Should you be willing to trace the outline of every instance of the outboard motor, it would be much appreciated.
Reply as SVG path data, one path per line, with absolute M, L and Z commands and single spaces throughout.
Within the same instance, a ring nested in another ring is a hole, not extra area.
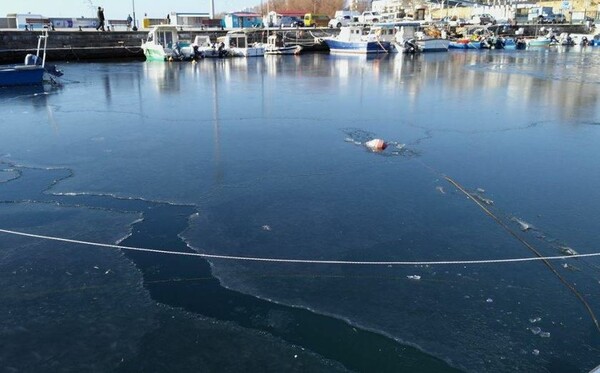
M 568 43 L 565 45 L 572 46 L 575 44 L 571 36 L 569 34 L 566 39 L 566 43 Z
M 27 54 L 25 57 L 25 59 L 24 64 L 27 65 L 31 66 L 32 65 L 41 65 L 41 61 L 39 57 L 35 55 L 31 54 Z
M 203 53 L 199 51 L 199 46 L 195 44 L 193 46 L 193 59 L 200 59 L 204 57 Z
M 180 47 L 178 43 L 174 43 L 172 50 L 173 54 L 173 57 L 178 59 L 181 60 L 183 59 L 183 55 L 182 55 Z
M 497 38 L 496 38 L 494 46 L 495 49 L 504 49 L 505 44 L 503 38 L 499 37 Z
M 62 70 L 60 70 L 54 65 L 50 65 L 46 64 L 45 69 L 46 72 L 51 75 L 55 77 L 60 77 L 64 74 Z
M 416 43 L 413 38 L 409 40 L 404 42 L 404 52 L 407 53 L 416 53 L 418 48 Z
M 218 56 L 221 57 L 221 58 L 226 56 L 227 55 L 227 51 L 225 49 L 225 44 L 222 42 L 221 42 L 218 47 Z
M 589 45 L 589 41 L 587 37 L 585 36 L 583 36 L 581 41 L 581 45 L 583 46 L 587 46 Z

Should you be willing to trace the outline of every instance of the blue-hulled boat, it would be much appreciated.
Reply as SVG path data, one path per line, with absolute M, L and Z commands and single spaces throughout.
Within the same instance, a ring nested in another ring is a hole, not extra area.
M 362 25 L 356 24 L 342 27 L 339 36 L 323 38 L 323 42 L 327 44 L 332 54 L 367 54 L 390 53 L 392 46 L 388 32 L 393 37 L 393 26 L 388 30 L 381 27 L 372 28 L 367 25 Z
M 509 50 L 522 50 L 526 49 L 526 43 L 524 39 L 522 38 L 516 38 L 518 39 L 511 38 L 508 38 L 504 39 L 504 49 Z
M 457 40 L 451 41 L 449 44 L 449 49 L 481 49 L 482 45 L 481 41 L 477 40 L 465 39 L 459 39 Z
M 30 85 L 37 84 L 41 84 L 43 81 L 43 76 L 45 71 L 44 67 L 37 65 L 24 65 L 14 65 L 0 66 L 0 86 Z
M 61 76 L 63 73 L 54 66 L 47 66 L 45 63 L 48 33 L 46 29 L 38 38 L 38 42 L 36 55 L 28 54 L 23 64 L 7 65 L 0 66 L 0 86 L 34 85 L 43 83 L 45 74 L 49 74 L 55 76 Z

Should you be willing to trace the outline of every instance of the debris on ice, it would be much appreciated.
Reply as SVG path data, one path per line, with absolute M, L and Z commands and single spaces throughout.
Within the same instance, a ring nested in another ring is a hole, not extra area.
M 533 227 L 532 225 L 520 219 L 513 217 L 512 220 L 519 224 L 520 228 L 522 231 L 526 231 L 532 229 Z

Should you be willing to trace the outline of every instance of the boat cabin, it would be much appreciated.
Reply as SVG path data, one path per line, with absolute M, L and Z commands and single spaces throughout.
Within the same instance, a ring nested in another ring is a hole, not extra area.
M 152 43 L 156 45 L 160 45 L 164 48 L 171 48 L 180 42 L 178 35 L 178 27 L 174 25 L 156 25 L 149 31 L 148 36 L 147 43 Z
M 341 28 L 339 35 L 338 34 L 337 39 L 353 42 L 355 41 L 357 42 L 363 40 L 365 36 L 369 34 L 369 28 L 361 25 L 348 25 L 350 26 L 345 26 Z

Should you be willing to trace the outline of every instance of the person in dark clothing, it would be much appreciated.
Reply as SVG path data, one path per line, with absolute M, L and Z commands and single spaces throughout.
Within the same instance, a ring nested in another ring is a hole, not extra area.
M 97 14 L 98 24 L 96 28 L 96 30 L 102 29 L 102 31 L 105 31 L 105 27 L 104 26 L 105 20 L 104 11 L 102 7 L 98 7 Z

